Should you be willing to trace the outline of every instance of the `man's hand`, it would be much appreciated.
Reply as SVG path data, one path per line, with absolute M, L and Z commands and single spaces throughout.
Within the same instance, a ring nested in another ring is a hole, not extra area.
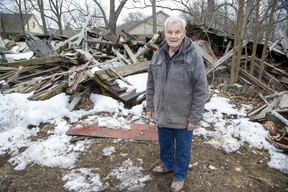
M 189 131 L 193 131 L 198 128 L 198 125 L 194 125 L 193 123 L 189 123 L 187 129 Z
M 150 119 L 154 119 L 154 112 L 152 111 L 148 112 L 147 113 L 147 114 Z

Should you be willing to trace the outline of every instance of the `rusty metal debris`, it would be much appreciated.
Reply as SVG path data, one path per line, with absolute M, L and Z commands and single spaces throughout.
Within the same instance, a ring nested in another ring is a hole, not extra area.
M 95 137 L 116 138 L 129 139 L 140 140 L 157 141 L 158 139 L 157 129 L 155 125 L 139 124 L 131 124 L 130 129 L 118 129 L 105 127 L 101 127 L 96 123 L 92 124 L 88 124 L 76 123 L 66 132 L 66 134 L 75 136 L 84 136 Z

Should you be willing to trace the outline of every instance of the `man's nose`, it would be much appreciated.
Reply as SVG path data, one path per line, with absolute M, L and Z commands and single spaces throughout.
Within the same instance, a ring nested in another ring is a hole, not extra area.
M 172 37 L 176 37 L 176 33 L 174 31 L 172 34 Z

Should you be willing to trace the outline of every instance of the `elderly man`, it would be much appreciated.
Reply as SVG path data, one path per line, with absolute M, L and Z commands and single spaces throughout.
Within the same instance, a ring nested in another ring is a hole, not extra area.
M 160 157 L 162 165 L 154 168 L 152 172 L 161 173 L 173 172 L 174 177 L 171 186 L 171 191 L 181 191 L 184 185 L 189 166 L 193 132 L 197 127 L 202 118 L 207 92 L 207 78 L 205 73 L 205 69 L 202 57 L 197 51 L 193 43 L 186 35 L 186 21 L 180 17 L 176 16 L 170 16 L 165 22 L 165 37 L 166 41 L 161 44 L 158 51 L 155 53 L 149 66 L 146 95 L 146 109 L 150 118 L 155 118 L 157 124 L 160 149 Z

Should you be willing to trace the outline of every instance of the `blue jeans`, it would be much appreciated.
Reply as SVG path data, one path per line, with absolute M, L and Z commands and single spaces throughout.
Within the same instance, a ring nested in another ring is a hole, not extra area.
M 193 132 L 192 131 L 188 131 L 187 128 L 179 129 L 175 129 L 162 127 L 158 127 L 158 136 L 160 148 L 160 158 L 164 167 L 168 169 L 173 169 L 174 171 L 174 179 L 177 180 L 182 181 L 186 178 L 188 170 L 190 159 Z

